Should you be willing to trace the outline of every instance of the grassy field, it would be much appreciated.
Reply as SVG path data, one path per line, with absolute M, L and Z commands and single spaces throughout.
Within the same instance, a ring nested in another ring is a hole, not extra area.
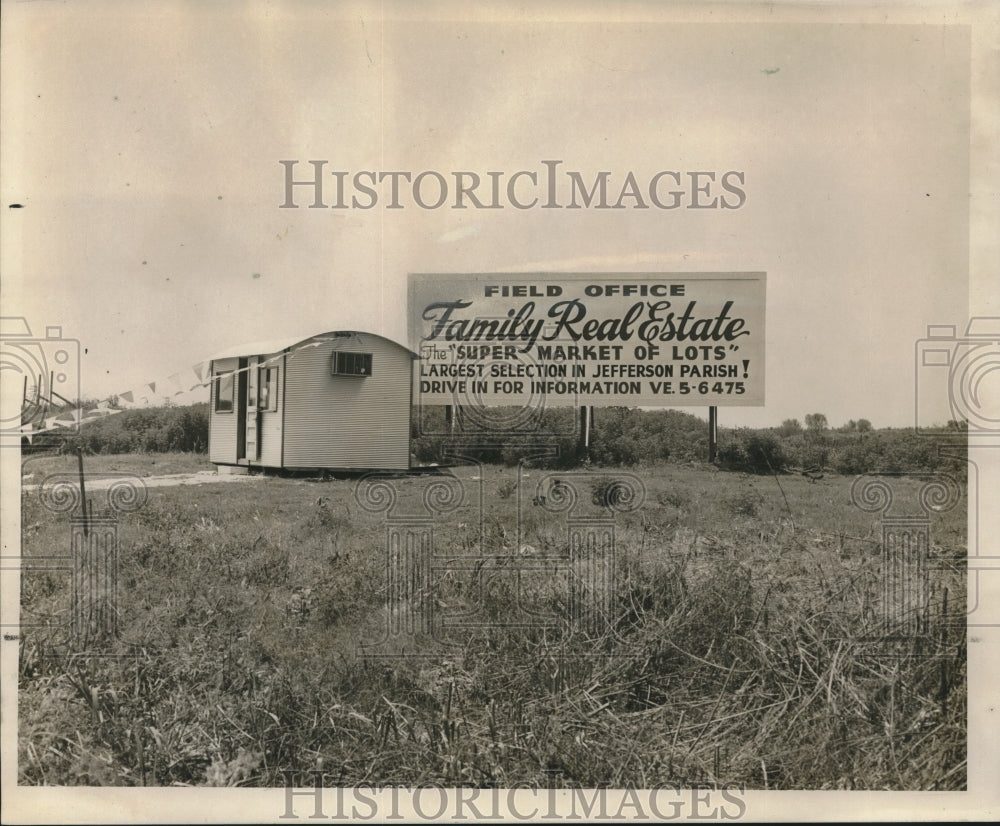
M 157 476 L 181 473 L 194 473 L 215 469 L 205 453 L 175 453 L 125 454 L 102 456 L 84 456 L 85 479 L 98 478 L 110 473 L 130 473 L 142 477 Z M 60 455 L 50 454 L 29 457 L 22 463 L 24 476 L 30 476 L 24 481 L 38 484 L 48 475 L 58 473 L 78 474 L 79 461 L 76 455 L 65 453 Z
M 120 520 L 118 657 L 62 657 L 70 592 L 67 572 L 28 569 L 22 577 L 22 616 L 40 624 L 23 629 L 20 666 L 19 777 L 23 784 L 194 785 L 283 785 L 282 771 L 323 769 L 332 783 L 442 783 L 452 785 L 635 785 L 705 781 L 772 789 L 962 789 L 966 776 L 965 500 L 932 520 L 931 623 L 928 634 L 891 643 L 879 640 L 881 523 L 851 502 L 851 477 L 747 476 L 694 464 L 633 471 L 645 488 L 643 506 L 616 514 L 614 586 L 604 627 L 574 626 L 566 513 L 552 507 L 560 496 L 543 470 L 468 466 L 443 475 L 389 479 L 397 500 L 391 515 L 420 514 L 434 483 L 461 483 L 461 499 L 432 521 L 437 568 L 401 600 L 392 601 L 386 557 L 386 514 L 359 507 L 354 479 L 269 478 L 252 484 L 150 489 L 147 505 Z M 29 558 L 69 553 L 69 520 L 26 493 L 23 500 L 23 554 Z M 561 476 L 580 496 L 571 517 L 609 517 L 607 503 L 622 504 L 594 472 Z M 187 469 L 188 457 L 92 457 L 89 471 Z M 433 615 L 433 635 L 405 634 L 385 640 L 387 629 L 422 606 Z M 894 508 L 915 513 L 919 479 L 893 478 Z M 466 614 L 475 622 L 444 628 Z

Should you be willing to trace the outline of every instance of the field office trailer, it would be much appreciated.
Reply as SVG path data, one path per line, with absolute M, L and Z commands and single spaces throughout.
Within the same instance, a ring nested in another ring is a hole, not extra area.
M 296 470 L 321 469 L 346 470 L 407 470 L 410 463 L 410 423 L 413 365 L 416 354 L 396 342 L 369 332 L 338 330 L 309 337 L 249 344 L 219 353 L 210 360 L 209 457 L 214 465 Z

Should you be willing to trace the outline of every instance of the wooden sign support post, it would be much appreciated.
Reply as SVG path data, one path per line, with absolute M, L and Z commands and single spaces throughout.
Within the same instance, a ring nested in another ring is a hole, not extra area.
M 579 409 L 579 436 L 578 445 L 580 449 L 585 455 L 589 454 L 589 450 L 591 441 L 591 428 L 593 412 L 593 408 L 584 404 Z
M 709 441 L 708 450 L 709 456 L 708 458 L 710 463 L 714 463 L 716 458 L 718 443 L 717 410 L 717 406 L 709 406 L 709 413 L 708 435 Z

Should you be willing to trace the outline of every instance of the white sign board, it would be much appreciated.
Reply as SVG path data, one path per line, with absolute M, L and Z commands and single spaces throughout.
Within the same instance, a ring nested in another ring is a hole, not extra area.
M 486 406 L 590 405 L 597 406 L 762 406 L 765 398 L 764 341 L 765 273 L 640 273 L 410 274 L 408 299 L 410 344 L 420 357 L 415 375 L 414 400 L 419 404 Z

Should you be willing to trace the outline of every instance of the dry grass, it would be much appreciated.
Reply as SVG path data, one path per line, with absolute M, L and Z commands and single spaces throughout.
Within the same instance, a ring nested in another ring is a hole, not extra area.
M 84 456 L 86 478 L 97 478 L 106 473 L 131 473 L 141 477 L 157 476 L 180 473 L 195 473 L 214 470 L 215 466 L 210 463 L 206 453 L 176 453 L 123 454 L 108 456 Z M 77 474 L 79 465 L 77 456 L 73 453 L 49 454 L 27 457 L 23 463 L 23 475 L 31 474 L 28 482 L 38 484 L 49 474 L 62 473 Z
M 394 650 L 422 656 L 377 660 L 357 658 L 358 644 L 373 644 L 385 633 L 385 517 L 358 510 L 351 480 L 271 479 L 260 485 L 151 490 L 149 504 L 121 523 L 120 602 L 123 632 L 116 658 L 53 657 L 59 633 L 28 629 L 21 643 L 19 781 L 27 784 L 282 785 L 282 771 L 323 769 L 331 782 L 652 786 L 659 782 L 715 781 L 769 789 L 962 789 L 965 784 L 966 728 L 964 506 L 934 519 L 933 635 L 892 645 L 868 640 L 878 607 L 880 533 L 871 516 L 850 504 L 850 478 L 776 480 L 669 466 L 641 473 L 648 494 L 643 509 L 617 516 L 617 589 L 611 628 L 597 638 L 571 632 L 567 618 L 566 517 L 531 503 L 540 470 L 511 491 L 515 470 L 458 468 L 467 495 L 464 504 L 435 524 L 435 548 L 461 562 L 439 572 L 432 595 L 439 617 L 474 610 L 484 626 L 440 631 L 448 646 L 418 636 L 398 640 Z M 25 554 L 49 555 L 68 547 L 68 524 L 24 497 Z M 40 616 L 67 610 L 66 582 L 55 572 L 25 574 L 21 610 Z M 417 502 L 427 478 L 395 481 L 403 504 Z M 915 492 L 915 481 L 894 481 L 902 501 Z M 552 620 L 548 628 L 511 623 L 525 616 Z M 518 560 L 531 560 L 533 574 L 517 576 Z

